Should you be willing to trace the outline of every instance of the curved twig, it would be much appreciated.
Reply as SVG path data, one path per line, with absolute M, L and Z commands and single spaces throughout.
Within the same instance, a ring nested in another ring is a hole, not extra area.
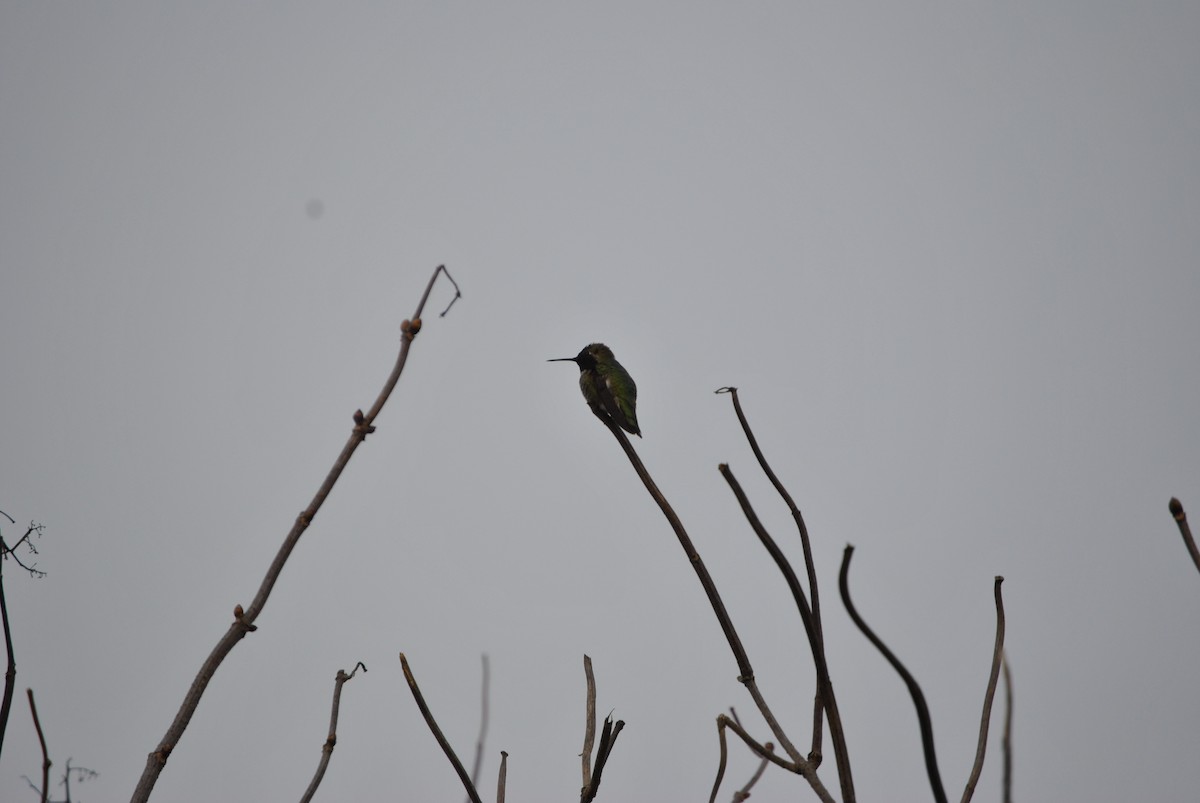
M 400 652 L 399 657 L 404 675 L 415 701 L 425 720 L 427 725 L 458 775 L 472 803 L 481 803 L 481 800 L 468 774 L 436 722 L 421 693 L 414 676 L 410 669 L 404 654 Z
M 1169 510 L 1176 521 L 1182 537 L 1197 569 L 1200 570 L 1200 551 L 1192 535 L 1185 512 L 1180 501 L 1176 498 L 1172 497 L 1169 504 Z
M 48 803 L 48 794 L 49 772 L 52 765 L 37 710 L 32 689 L 27 687 L 27 695 L 32 717 L 41 748 L 43 758 L 41 796 L 42 794 L 42 803 Z
M 970 803 L 983 766 L 992 705 L 1003 655 L 1003 648 L 1005 632 L 1005 617 L 1001 589 L 1004 578 L 996 575 L 994 582 L 994 594 L 997 621 L 993 657 L 989 679 L 985 694 L 975 760 L 961 800 L 964 803 Z
M 850 597 L 848 582 L 848 571 L 854 547 L 848 544 L 844 551 L 839 577 L 839 588 L 844 605 L 855 624 L 866 637 L 881 653 L 893 668 L 901 677 L 907 687 L 917 712 L 926 767 L 933 794 L 937 803 L 948 803 L 939 773 L 933 739 L 932 724 L 925 698 L 919 684 L 894 654 L 871 629 L 857 612 Z
M 131 803 L 146 803 L 169 757 L 188 725 L 209 683 L 226 656 L 246 634 L 256 630 L 255 620 L 262 612 L 287 560 L 340 477 L 357 448 L 375 429 L 373 423 L 390 396 L 403 371 L 412 342 L 421 328 L 421 315 L 437 277 L 443 273 L 453 282 L 442 264 L 434 270 L 411 320 L 404 320 L 401 325 L 401 347 L 394 367 L 369 412 L 356 411 L 353 417 L 355 424 L 348 439 L 320 487 L 306 509 L 300 513 L 267 571 L 259 589 L 248 608 L 237 605 L 234 610 L 234 621 L 204 661 L 166 733 L 154 751 L 148 755 L 146 766 L 132 795 Z
M 325 774 L 337 741 L 337 727 L 340 705 L 340 697 L 343 685 L 356 674 L 360 667 L 366 673 L 367 669 L 362 662 L 357 662 L 355 667 L 350 674 L 346 674 L 343 670 L 339 669 L 335 678 L 335 686 L 334 690 L 329 731 L 327 738 L 322 748 L 322 756 L 313 778 L 301 799 L 301 803 L 310 803 Z
M 815 616 L 810 609 L 803 589 L 789 561 L 762 524 L 743 490 L 727 464 L 719 464 L 719 471 L 726 480 L 738 501 L 749 523 L 783 575 L 797 607 L 810 644 L 817 676 L 817 693 L 829 717 L 831 734 L 834 744 L 843 796 L 845 803 L 853 803 L 855 796 L 841 721 L 828 671 L 823 644 Z M 809 760 L 815 767 L 820 763 L 819 738 L 814 736 L 816 755 L 810 755 Z M 819 727 L 814 727 L 814 733 L 819 734 Z
M 792 773 L 800 775 L 806 779 L 817 796 L 826 803 L 833 803 L 833 798 L 820 780 L 811 764 L 802 759 L 798 762 L 789 761 L 779 756 L 765 745 L 760 744 L 749 735 L 744 728 L 733 719 L 721 713 L 717 719 L 719 737 L 724 740 L 723 730 L 727 728 L 731 730 L 758 756 Z M 719 776 L 712 792 L 713 800 L 718 791 L 720 777 Z

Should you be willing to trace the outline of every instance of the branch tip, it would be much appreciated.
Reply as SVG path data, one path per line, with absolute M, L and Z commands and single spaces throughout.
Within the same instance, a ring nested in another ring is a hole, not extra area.
M 1178 498 L 1172 497 L 1169 503 L 1169 509 L 1173 517 L 1178 521 L 1183 521 L 1187 519 L 1182 505 Z

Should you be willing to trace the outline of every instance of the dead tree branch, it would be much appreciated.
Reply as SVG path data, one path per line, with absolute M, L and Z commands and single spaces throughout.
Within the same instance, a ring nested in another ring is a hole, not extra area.
M 157 747 L 148 756 L 146 765 L 131 799 L 132 803 L 144 803 L 149 797 L 168 759 L 187 727 L 209 683 L 226 656 L 246 634 L 256 630 L 255 621 L 261 613 L 286 562 L 343 472 L 358 447 L 375 429 L 374 423 L 403 372 L 412 342 L 421 328 L 421 315 L 437 277 L 443 273 L 453 282 L 443 265 L 433 272 L 412 318 L 401 322 L 401 346 L 395 365 L 370 410 L 364 415 L 360 409 L 353 416 L 354 426 L 346 443 L 320 487 L 306 509 L 300 513 L 266 573 L 258 591 L 247 609 L 235 605 L 233 622 L 202 664 L 169 728 Z
M 893 653 L 871 629 L 857 612 L 850 597 L 848 582 L 848 573 L 854 546 L 847 545 L 844 552 L 839 578 L 839 587 L 842 599 L 847 611 L 858 628 L 879 651 L 903 680 L 909 692 L 917 712 L 926 767 L 933 794 L 937 803 L 948 803 L 939 773 L 934 745 L 931 719 L 923 693 L 917 681 Z
M 587 685 L 584 748 L 582 753 L 583 783 L 581 790 L 581 803 L 589 803 L 596 797 L 604 768 L 615 744 L 618 735 L 625 725 L 624 720 L 618 720 L 614 725 L 611 716 L 606 717 L 602 730 L 599 745 L 596 750 L 594 766 L 592 762 L 592 749 L 595 733 L 595 711 L 596 689 L 591 659 L 585 654 L 584 659 L 585 676 Z
M 47 803 L 48 797 L 49 772 L 52 763 L 49 757 L 45 739 L 35 703 L 33 691 L 29 688 L 27 694 L 32 717 L 38 737 L 43 757 L 41 794 L 42 803 Z
M 362 662 L 358 662 L 350 674 L 346 674 L 343 670 L 339 669 L 336 676 L 329 730 L 327 738 L 322 748 L 322 755 L 317 770 L 310 784 L 301 799 L 301 803 L 310 803 L 325 774 L 337 741 L 337 727 L 340 704 L 340 698 L 343 685 L 356 674 L 360 667 L 364 673 L 368 670 Z
M 425 720 L 427 725 L 458 775 L 472 803 L 481 803 L 480 797 L 464 767 L 438 725 L 425 701 L 404 654 L 400 652 L 399 657 L 404 675 L 415 701 Z
M 994 582 L 994 595 L 997 621 L 993 657 L 989 679 L 985 694 L 975 760 L 961 800 L 964 803 L 970 802 L 983 767 L 992 705 L 1003 656 L 1005 629 L 1005 618 L 1001 588 L 1004 578 L 996 575 Z
M 807 619 L 805 613 L 807 606 L 804 593 L 788 561 L 768 535 L 763 542 L 783 574 L 792 592 L 805 627 L 814 661 L 817 679 L 813 723 L 812 746 L 808 760 L 819 767 L 822 753 L 822 708 L 827 716 L 844 800 L 849 803 L 855 800 L 851 767 L 842 723 L 829 673 L 823 638 L 823 626 L 820 612 L 819 589 L 808 530 L 802 514 L 795 502 L 766 460 L 741 406 L 737 387 L 724 387 L 715 392 L 730 394 L 737 417 L 749 444 L 763 472 L 787 506 L 796 524 L 804 557 L 811 601 L 811 610 Z M 743 505 L 743 511 L 747 510 L 749 504 L 747 500 Z M 739 494 L 739 503 L 744 499 L 744 494 Z M 765 534 L 764 529 L 759 535 L 761 540 Z M 725 478 L 731 480 L 731 474 Z

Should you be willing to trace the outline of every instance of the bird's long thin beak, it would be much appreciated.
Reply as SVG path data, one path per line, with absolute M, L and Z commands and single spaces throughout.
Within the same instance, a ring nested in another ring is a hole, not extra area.
M 576 358 L 551 358 L 546 361 L 569 361 L 576 362 Z

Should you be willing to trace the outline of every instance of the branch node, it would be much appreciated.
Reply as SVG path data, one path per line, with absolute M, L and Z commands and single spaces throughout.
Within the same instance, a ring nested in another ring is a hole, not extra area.
M 243 608 L 240 604 L 236 604 L 233 612 L 235 621 L 241 628 L 247 632 L 253 632 L 257 630 L 257 626 L 250 623 L 245 620 L 245 612 Z

